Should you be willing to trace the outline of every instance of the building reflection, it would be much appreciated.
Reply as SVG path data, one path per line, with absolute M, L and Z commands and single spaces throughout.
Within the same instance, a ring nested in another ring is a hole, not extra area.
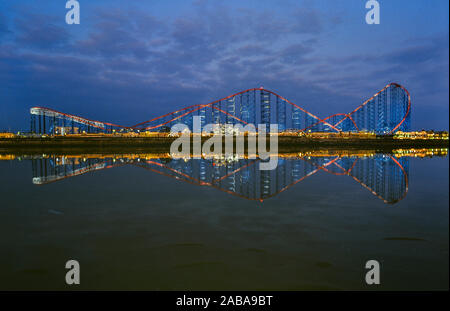
M 260 159 L 250 159 L 244 155 L 240 156 L 235 155 L 231 156 L 220 155 L 207 159 L 200 156 L 196 159 L 173 159 L 167 154 L 151 154 L 147 153 L 133 154 L 42 155 L 26 156 L 21 156 L 22 159 L 30 159 L 32 163 L 33 183 L 37 185 L 41 185 L 61 180 L 94 171 L 125 165 L 132 165 L 181 181 L 202 186 L 209 186 L 244 199 L 263 201 L 276 196 L 319 172 L 351 178 L 387 204 L 395 204 L 404 198 L 408 191 L 408 182 L 409 162 L 411 157 L 447 156 L 447 149 L 399 149 L 390 154 L 380 154 L 370 151 L 338 151 L 332 152 L 326 150 L 279 154 L 277 169 L 265 171 L 259 170 Z M 10 155 L 2 155 L 0 159 L 10 160 L 16 156 Z

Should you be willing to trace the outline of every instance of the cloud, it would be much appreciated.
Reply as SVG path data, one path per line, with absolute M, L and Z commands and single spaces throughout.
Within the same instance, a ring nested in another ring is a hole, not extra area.
M 62 27 L 56 25 L 57 19 L 52 16 L 27 13 L 22 16 L 15 19 L 16 42 L 18 46 L 28 48 L 34 48 L 52 50 L 58 49 L 61 50 L 67 47 L 70 38 L 70 34 Z
M 97 22 L 93 30 L 86 39 L 77 40 L 74 44 L 74 49 L 78 52 L 84 55 L 99 55 L 105 57 L 133 56 L 139 59 L 144 59 L 152 55 L 152 48 L 163 46 L 168 42 L 164 38 L 159 36 L 165 29 L 165 25 L 152 15 L 134 10 L 126 11 L 125 12 L 113 9 L 106 10 L 102 9 L 97 11 L 96 18 Z
M 300 43 L 301 44 L 293 44 L 287 47 L 280 52 L 279 55 L 281 61 L 288 64 L 301 64 L 305 62 L 305 56 L 312 52 L 313 48 L 310 46 L 305 45 Z
M 10 33 L 12 33 L 11 32 L 8 27 L 5 16 L 0 12 L 0 39 L 1 41 L 2 37 Z
M 428 44 L 424 45 L 418 45 L 402 49 L 385 55 L 385 59 L 387 62 L 400 63 L 406 65 L 417 65 L 428 61 L 432 61 L 442 55 L 443 49 L 441 49 L 445 46 L 441 46 L 434 44 Z
M 323 29 L 323 24 L 318 11 L 314 9 L 310 8 L 298 8 L 294 14 L 296 21 L 293 26 L 292 30 L 297 33 L 304 34 L 319 34 Z M 333 23 L 337 24 L 341 22 L 339 19 L 333 19 Z

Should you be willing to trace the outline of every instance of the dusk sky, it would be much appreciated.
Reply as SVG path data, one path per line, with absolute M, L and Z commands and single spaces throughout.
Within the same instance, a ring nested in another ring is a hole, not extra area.
M 365 23 L 365 0 L 256 1 L 155 1 L 79 0 L 81 11 L 81 25 L 65 24 L 66 1 L 2 0 L 0 4 L 0 130 L 29 130 L 29 107 L 42 106 L 93 119 L 124 125 L 131 125 L 188 105 L 206 103 L 245 89 L 262 86 L 279 94 L 320 117 L 340 112 L 348 112 L 391 82 L 397 82 L 410 91 L 412 98 L 412 129 L 448 130 L 449 100 L 449 9 L 447 0 L 380 0 L 381 22 L 378 26 Z

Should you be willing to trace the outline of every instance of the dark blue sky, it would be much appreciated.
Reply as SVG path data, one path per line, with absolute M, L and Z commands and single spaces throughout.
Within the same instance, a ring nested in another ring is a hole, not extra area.
M 29 107 L 44 106 L 94 119 L 126 125 L 132 125 L 180 107 L 208 102 L 248 88 L 263 86 L 278 93 L 315 114 L 322 117 L 339 112 L 348 112 L 390 82 L 397 82 L 405 86 L 412 95 L 412 128 L 448 129 L 449 99 L 449 15 L 448 1 L 379 0 L 381 8 L 381 25 L 365 24 L 365 0 L 255 1 L 155 1 L 79 0 L 81 7 L 81 25 L 65 24 L 65 1 L 2 0 L 0 4 L 0 130 L 9 128 L 16 130 L 29 127 Z

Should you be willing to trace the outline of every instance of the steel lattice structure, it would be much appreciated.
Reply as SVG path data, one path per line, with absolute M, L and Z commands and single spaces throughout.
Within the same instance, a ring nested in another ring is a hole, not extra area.
M 265 124 L 267 132 L 270 124 L 278 124 L 278 132 L 358 132 L 365 131 L 380 134 L 391 134 L 399 130 L 410 131 L 411 105 L 410 93 L 402 86 L 396 83 L 390 83 L 355 109 L 349 113 L 338 113 L 322 119 L 274 92 L 262 88 L 253 88 L 226 97 L 207 104 L 198 104 L 183 108 L 149 120 L 128 127 L 110 123 L 91 120 L 77 116 L 63 113 L 49 108 L 37 107 L 31 108 L 31 132 L 40 134 L 89 133 L 111 133 L 115 131 L 166 131 L 175 124 L 181 123 L 193 130 L 193 117 L 198 115 L 202 128 L 207 124 L 232 125 L 240 124 L 244 126 L 250 124 L 254 125 Z
M 276 169 L 269 171 L 260 171 L 257 164 L 261 159 L 235 159 L 228 161 L 222 158 L 189 160 L 165 158 L 133 157 L 122 156 L 118 159 L 110 157 L 97 158 L 53 155 L 45 158 L 32 158 L 33 183 L 40 185 L 61 180 L 94 171 L 125 165 L 134 165 L 148 170 L 155 173 L 200 186 L 208 186 L 245 199 L 261 201 L 271 198 L 281 193 L 319 172 L 324 172 L 336 175 L 349 176 L 385 203 L 393 204 L 403 199 L 407 194 L 408 184 L 409 159 L 405 157 L 397 158 L 390 155 L 377 154 L 370 157 L 314 156 L 300 156 L 279 158 Z

